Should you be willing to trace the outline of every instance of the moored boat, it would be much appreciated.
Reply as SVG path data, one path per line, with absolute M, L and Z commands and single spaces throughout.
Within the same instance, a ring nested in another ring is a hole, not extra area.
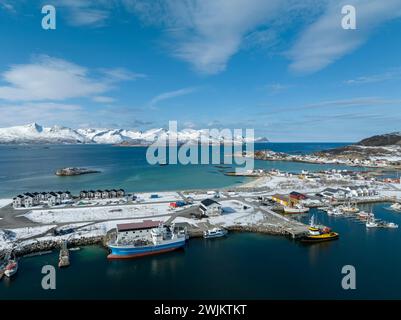
M 304 213 L 308 212 L 309 210 L 309 208 L 300 205 L 296 205 L 294 206 L 284 206 L 284 212 L 289 214 Z
M 153 221 L 147 220 L 141 223 L 137 223 L 121 224 L 117 225 L 117 234 L 116 239 L 109 242 L 108 246 L 111 252 L 108 256 L 108 259 L 124 259 L 141 257 L 142 256 L 158 254 L 176 250 L 185 246 L 187 236 L 186 235 L 186 230 L 175 231 L 174 225 L 170 226 L 163 225 L 160 221 Z
M 352 205 L 350 202 L 348 205 L 344 206 L 341 207 L 341 209 L 344 213 L 348 213 L 355 214 L 359 212 L 360 211 L 358 207 L 356 205 Z
M 4 275 L 9 278 L 10 278 L 17 273 L 18 269 L 18 262 L 15 256 L 13 256 L 8 259 L 4 268 Z
M 374 219 L 374 215 L 375 214 L 371 213 L 365 211 L 361 211 L 356 214 L 360 219 L 364 220 L 368 220 L 372 218 L 373 217 Z
M 216 238 L 222 237 L 226 236 L 228 232 L 226 229 L 222 228 L 215 228 L 208 230 L 204 231 L 204 237 L 205 239 Z
M 372 228 L 379 227 L 379 224 L 374 217 L 375 216 L 372 216 L 368 218 L 365 225 L 366 225 L 367 228 Z

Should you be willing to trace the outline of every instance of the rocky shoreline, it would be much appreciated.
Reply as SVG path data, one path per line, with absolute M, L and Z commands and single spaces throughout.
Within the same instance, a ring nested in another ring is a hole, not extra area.
M 18 256 L 23 256 L 31 254 L 54 250 L 59 249 L 61 244 L 61 240 L 49 240 L 45 241 L 39 241 L 36 243 L 31 244 L 21 247 L 17 247 L 12 251 Z M 83 246 L 94 245 L 99 245 L 103 244 L 104 236 L 95 236 L 97 237 L 74 239 L 68 240 L 68 248 Z

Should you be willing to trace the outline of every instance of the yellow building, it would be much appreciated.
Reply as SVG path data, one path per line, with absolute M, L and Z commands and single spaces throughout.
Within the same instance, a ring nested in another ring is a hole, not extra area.
M 291 198 L 290 200 L 289 196 L 277 194 L 276 194 L 272 196 L 272 200 L 284 206 L 290 206 L 291 202 Z

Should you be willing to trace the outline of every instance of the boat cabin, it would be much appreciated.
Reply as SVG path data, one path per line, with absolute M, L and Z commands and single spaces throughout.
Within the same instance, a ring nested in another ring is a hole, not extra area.
M 146 237 L 150 235 L 151 230 L 158 227 L 163 222 L 159 221 L 145 220 L 143 222 L 137 223 L 117 224 L 117 242 L 128 242 L 133 240 L 133 239 Z

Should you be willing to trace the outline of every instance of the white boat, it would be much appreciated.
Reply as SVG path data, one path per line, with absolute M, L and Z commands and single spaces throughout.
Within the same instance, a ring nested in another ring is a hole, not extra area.
M 400 211 L 401 213 L 401 204 L 399 203 L 395 203 L 391 205 L 390 208 L 391 209 L 395 211 Z
M 204 237 L 205 239 L 214 238 L 222 237 L 226 235 L 227 235 L 228 231 L 226 229 L 222 228 L 215 228 L 208 230 L 204 231 Z
M 299 213 L 305 213 L 309 211 L 309 208 L 301 206 L 302 205 L 297 205 L 295 206 L 291 206 L 293 207 L 288 206 L 284 206 L 284 212 L 287 213 L 292 213 L 290 214 Z
M 389 228 L 398 228 L 398 224 L 392 223 L 394 222 L 390 222 L 386 224 L 386 227 Z
M 377 227 L 380 225 L 374 220 L 368 220 L 366 223 L 366 227 L 368 228 L 372 228 Z
M 338 216 L 343 215 L 343 211 L 339 208 L 332 208 L 327 211 L 328 215 L 333 216 Z
M 365 224 L 367 228 L 370 228 L 379 227 L 379 223 L 375 218 L 374 214 L 372 213 L 370 214 L 369 215 Z

